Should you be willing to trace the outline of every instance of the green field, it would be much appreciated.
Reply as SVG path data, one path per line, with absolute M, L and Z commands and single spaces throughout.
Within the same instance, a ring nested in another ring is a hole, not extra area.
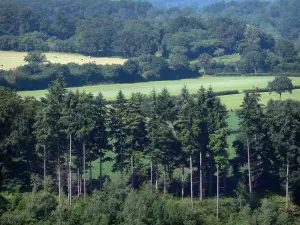
M 164 81 L 150 82 L 127 84 L 115 84 L 103 85 L 87 86 L 76 88 L 69 88 L 74 91 L 76 90 L 90 92 L 96 96 L 100 91 L 107 100 L 114 100 L 119 90 L 122 90 L 126 97 L 128 97 L 134 92 L 140 92 L 148 95 L 154 88 L 157 91 L 161 91 L 164 87 L 168 89 L 172 95 L 178 95 L 185 84 L 191 93 L 195 94 L 202 85 L 207 89 L 210 85 L 215 91 L 238 90 L 241 92 L 245 89 L 250 89 L 254 87 L 265 88 L 268 82 L 275 78 L 273 77 L 235 77 L 219 77 L 205 76 L 194 79 L 188 79 L 172 81 Z M 227 105 L 228 109 L 237 109 L 241 103 L 244 94 L 236 94 L 238 95 L 221 96 L 222 101 Z M 30 91 L 18 92 L 22 97 L 31 96 L 39 98 L 44 96 L 47 90 L 40 90 L 36 91 Z M 279 99 L 279 95 L 274 94 L 270 95 L 267 93 L 262 93 L 262 103 L 266 104 L 269 99 Z M 283 94 L 283 99 L 290 98 L 300 100 L 300 90 L 295 90 L 292 95 L 288 94 Z M 294 85 L 300 85 L 300 78 L 292 78 Z
M 239 61 L 241 60 L 241 56 L 237 54 L 232 54 L 234 55 L 226 55 L 218 57 L 213 58 L 218 62 L 226 64 L 230 63 L 234 63 Z
M 82 64 L 91 63 L 95 63 L 99 65 L 114 64 L 122 64 L 127 61 L 127 59 L 115 58 L 97 57 L 93 57 L 89 58 L 89 57 L 78 54 L 63 53 L 51 52 L 47 52 L 49 53 L 44 53 L 49 61 L 52 63 L 59 63 L 64 64 L 73 63 Z M 28 54 L 25 52 L 1 51 L 0 51 L 0 63 L 1 67 L 0 69 L 7 70 L 15 68 L 26 64 L 24 60 L 24 57 Z

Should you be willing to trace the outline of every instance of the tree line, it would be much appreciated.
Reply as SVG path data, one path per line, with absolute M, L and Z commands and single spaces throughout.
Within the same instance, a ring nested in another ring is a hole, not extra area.
M 222 211 L 221 196 L 235 196 L 241 205 L 249 205 L 255 208 L 255 196 L 265 192 L 280 193 L 284 186 L 285 205 L 286 211 L 290 209 L 291 200 L 295 203 L 299 203 L 299 187 L 300 105 L 298 101 L 270 101 L 265 109 L 260 102 L 260 94 L 254 91 L 246 94 L 237 114 L 240 122 L 240 128 L 233 146 L 235 156 L 229 151 L 227 139 L 230 133 L 227 122 L 228 112 L 211 88 L 207 90 L 200 88 L 196 97 L 191 96 L 185 86 L 178 97 L 172 97 L 166 88 L 158 93 L 154 90 L 147 96 L 136 92 L 127 100 L 120 90 L 114 103 L 108 106 L 100 92 L 95 98 L 92 94 L 66 91 L 63 77 L 59 76 L 58 80 L 52 84 L 47 95 L 39 101 L 32 98 L 21 99 L 13 90 L 1 88 L 1 121 L 0 140 L 1 190 L 11 193 L 25 192 L 30 190 L 57 194 L 58 205 L 72 205 L 73 200 L 82 197 L 86 201 L 94 189 L 102 190 L 104 182 L 109 182 L 109 178 L 103 175 L 103 162 L 109 160 L 106 153 L 113 152 L 113 168 L 122 184 L 128 185 L 133 189 L 137 189 L 147 182 L 151 184 L 154 192 L 171 193 L 176 196 L 190 199 L 189 205 L 193 210 L 198 201 L 217 195 L 215 215 L 218 220 Z M 93 179 L 95 163 L 99 165 L 100 171 L 96 171 L 98 179 Z

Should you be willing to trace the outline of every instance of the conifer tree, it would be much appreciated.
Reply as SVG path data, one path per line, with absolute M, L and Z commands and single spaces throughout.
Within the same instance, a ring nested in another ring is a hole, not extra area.
M 125 147 L 126 151 L 125 156 L 127 160 L 130 160 L 130 167 L 132 179 L 131 183 L 133 188 L 135 187 L 134 180 L 134 157 L 137 152 L 143 152 L 145 148 L 147 145 L 148 140 L 147 139 L 146 122 L 140 105 L 133 101 L 129 101 L 127 105 L 126 104 L 124 119 L 124 130 L 126 135 L 125 138 Z
M 82 169 L 83 175 L 83 182 L 84 198 L 86 198 L 86 152 L 87 154 L 86 148 L 91 146 L 90 140 L 91 134 L 94 129 L 95 125 L 95 111 L 93 103 L 93 96 L 92 94 L 80 93 L 78 101 L 77 109 L 76 109 L 78 113 L 77 116 L 78 128 L 76 131 L 76 137 L 82 144 L 82 161 L 83 171 Z
M 194 206 L 193 195 L 193 166 L 192 157 L 196 150 L 197 146 L 195 135 L 193 131 L 193 127 L 195 111 L 195 103 L 193 99 L 190 95 L 186 87 L 184 87 L 181 91 L 180 98 L 179 96 L 178 104 L 180 107 L 178 115 L 178 118 L 175 125 L 175 129 L 177 134 L 178 139 L 180 140 L 183 152 L 189 156 L 190 172 L 190 186 L 191 202 L 192 210 Z
M 249 192 L 251 195 L 252 191 L 252 183 L 254 180 L 254 172 L 256 173 L 255 180 L 259 177 L 262 172 L 260 167 L 267 165 L 266 159 L 264 162 L 264 158 L 266 158 L 264 151 L 266 150 L 265 143 L 266 132 L 264 127 L 265 119 L 262 106 L 259 102 L 260 100 L 260 94 L 255 91 L 254 92 L 245 94 L 241 109 L 237 112 L 240 119 L 240 124 L 241 130 L 245 140 L 247 151 L 248 180 Z M 255 167 L 255 172 L 251 169 Z M 255 162 L 255 165 L 252 164 Z
M 106 106 L 106 102 L 102 94 L 100 92 L 97 97 L 96 97 L 94 101 L 95 107 L 95 119 L 96 119 L 95 123 L 95 127 L 93 133 L 93 139 L 92 137 L 96 150 L 97 154 L 99 158 L 100 169 L 99 174 L 99 184 L 100 190 L 102 189 L 103 185 L 102 168 L 103 162 L 103 158 L 106 150 L 108 146 L 107 122 L 106 120 L 107 112 Z
M 210 135 L 210 139 L 209 148 L 213 151 L 214 155 L 215 165 L 216 163 L 217 175 L 217 189 L 216 187 L 217 195 L 217 201 L 216 216 L 218 220 L 219 218 L 219 180 L 220 170 L 226 169 L 225 168 L 228 162 L 226 162 L 228 159 L 226 150 L 227 146 L 227 137 L 230 131 L 226 128 L 222 128 L 222 125 L 221 128 L 215 131 L 215 133 Z
M 115 151 L 116 155 L 116 166 L 120 171 L 121 177 L 123 180 L 124 170 L 124 162 L 125 140 L 126 136 L 125 131 L 125 112 L 127 101 L 121 90 L 118 94 L 117 97 L 117 101 L 111 106 L 113 107 L 109 107 L 108 114 L 108 118 L 109 116 L 108 122 L 110 141 L 114 151 Z
M 300 103 L 290 100 L 288 100 L 283 102 L 279 101 L 269 101 L 267 109 L 267 116 L 273 148 L 275 149 L 276 156 L 278 163 L 277 163 L 280 176 L 284 179 L 286 196 L 286 211 L 289 208 L 290 190 L 299 180 L 297 177 L 299 177 L 299 163 L 298 159 L 300 158 L 300 143 L 299 139 L 300 123 Z

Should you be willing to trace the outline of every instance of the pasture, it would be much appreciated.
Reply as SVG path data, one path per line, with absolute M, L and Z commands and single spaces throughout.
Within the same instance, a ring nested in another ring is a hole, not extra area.
M 218 57 L 213 58 L 218 62 L 226 64 L 234 63 L 239 61 L 241 60 L 241 56 L 237 54 L 234 54 L 230 55 L 226 55 Z
M 178 95 L 185 84 L 191 93 L 195 95 L 201 86 L 207 88 L 211 86 L 215 92 L 231 90 L 237 90 L 241 92 L 245 89 L 251 89 L 254 87 L 265 88 L 268 82 L 275 78 L 270 76 L 252 77 L 221 77 L 205 76 L 200 78 L 169 81 L 162 81 L 138 83 L 126 84 L 109 84 L 103 85 L 87 86 L 76 88 L 70 88 L 70 90 L 75 91 L 78 89 L 80 91 L 90 92 L 96 96 L 100 91 L 107 100 L 114 100 L 119 90 L 123 92 L 127 98 L 134 92 L 140 92 L 144 94 L 149 94 L 154 89 L 158 92 L 165 88 L 167 88 L 172 95 Z M 234 95 L 221 96 L 222 101 L 227 105 L 228 109 L 237 109 L 241 103 L 244 95 L 243 93 Z M 42 97 L 46 94 L 47 90 L 39 90 L 37 91 L 28 91 L 18 92 L 22 96 L 32 96 L 38 98 Z M 300 90 L 294 90 L 292 95 L 287 93 L 283 94 L 282 99 L 291 98 L 291 99 L 300 100 Z M 262 93 L 262 103 L 266 104 L 269 99 L 279 99 L 279 95 L 276 94 Z M 292 80 L 294 85 L 300 85 L 300 78 L 293 77 Z
M 78 54 L 65 53 L 49 52 L 48 53 L 44 53 L 49 61 L 52 63 L 59 63 L 64 64 L 73 63 L 82 64 L 91 63 L 95 63 L 99 65 L 114 64 L 124 64 L 127 60 L 128 59 L 117 58 L 97 57 L 93 57 L 89 58 L 89 57 Z M 24 57 L 28 54 L 25 52 L 0 51 L 0 65 L 3 65 L 0 69 L 7 70 L 15 68 L 26 64 L 24 60 Z

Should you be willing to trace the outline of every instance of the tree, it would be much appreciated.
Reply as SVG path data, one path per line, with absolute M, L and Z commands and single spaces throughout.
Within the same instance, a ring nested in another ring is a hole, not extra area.
M 30 52 L 27 54 L 28 55 L 24 57 L 24 61 L 29 63 L 30 64 L 40 64 L 48 62 L 48 61 L 45 54 L 43 54 L 40 52 Z
M 211 64 L 212 62 L 212 56 L 209 55 L 205 53 L 203 54 L 201 54 L 198 60 L 198 62 L 201 68 L 204 68 L 204 71 L 207 72 L 207 70 Z
M 121 90 L 120 90 L 116 98 L 117 99 L 115 103 L 112 107 L 109 108 L 109 113 L 108 111 L 109 117 L 108 122 L 110 141 L 114 151 L 116 154 L 116 158 L 115 167 L 119 169 L 121 176 L 122 180 L 123 179 L 124 171 L 124 161 L 125 139 L 126 135 L 125 130 L 125 112 L 127 101 Z
M 106 101 L 101 93 L 100 92 L 96 98 L 94 99 L 96 119 L 95 124 L 95 128 L 92 135 L 92 139 L 94 142 L 96 152 L 99 158 L 100 169 L 99 174 L 99 184 L 100 190 L 102 189 L 103 185 L 102 166 L 103 168 L 103 157 L 105 152 L 104 150 L 108 148 L 108 131 L 107 123 L 106 119 L 107 115 Z
M 135 154 L 143 152 L 148 143 L 147 136 L 146 123 L 144 115 L 139 104 L 131 100 L 130 100 L 126 106 L 125 110 L 124 121 L 124 131 L 126 135 L 125 138 L 125 148 L 126 152 L 125 157 L 130 160 L 130 165 L 132 180 L 131 184 L 133 189 L 135 187 L 135 183 L 134 162 Z
M 270 93 L 275 92 L 279 94 L 281 99 L 282 93 L 289 92 L 291 94 L 293 90 L 293 87 L 292 80 L 285 76 L 276 76 L 274 80 L 268 83 L 268 88 Z
M 192 157 L 197 148 L 196 144 L 196 140 L 192 129 L 194 121 L 194 117 L 195 103 L 193 99 L 190 95 L 186 87 L 184 87 L 181 91 L 178 103 L 178 105 L 180 105 L 179 113 L 178 114 L 178 118 L 175 125 L 175 131 L 177 132 L 177 136 L 180 142 L 182 147 L 183 153 L 185 153 L 189 156 L 190 172 L 190 187 L 191 201 L 191 205 L 192 209 L 194 208 L 193 191 L 193 166 Z
M 228 147 L 227 144 L 227 137 L 229 134 L 229 130 L 226 128 L 221 128 L 217 130 L 216 129 L 215 133 L 210 135 L 210 140 L 209 147 L 214 153 L 214 159 L 216 164 L 217 172 L 217 201 L 216 216 L 218 220 L 219 218 L 219 175 L 220 169 L 222 170 L 226 168 L 227 155 L 226 148 Z
M 92 143 L 90 143 L 91 134 L 94 129 L 95 125 L 95 108 L 93 104 L 93 96 L 92 94 L 80 93 L 79 95 L 77 107 L 76 109 L 78 113 L 77 116 L 76 120 L 78 124 L 78 126 L 75 133 L 76 137 L 82 144 L 82 152 L 83 178 L 84 200 L 86 197 L 86 146 L 90 147 Z
M 260 94 L 255 91 L 250 93 L 246 93 L 240 110 L 238 111 L 238 115 L 240 119 L 240 125 L 243 137 L 244 135 L 243 142 L 245 143 L 247 150 L 246 159 L 247 157 L 248 177 L 248 181 L 249 191 L 250 195 L 252 192 L 253 172 L 260 174 L 261 167 L 267 167 L 267 163 L 265 160 L 266 156 L 265 152 L 267 147 L 263 147 L 265 142 L 266 132 L 264 124 L 265 122 L 265 117 L 262 106 L 259 102 L 260 100 Z M 253 167 L 256 167 L 256 171 L 252 171 Z M 252 165 L 253 162 L 256 165 Z M 256 176 L 256 180 L 257 178 L 260 176 Z
M 277 168 L 279 174 L 285 184 L 286 198 L 286 210 L 288 210 L 289 206 L 290 193 L 296 192 L 300 182 L 299 177 L 299 165 L 298 161 L 300 157 L 299 153 L 300 147 L 299 139 L 300 121 L 299 113 L 300 107 L 299 103 L 291 100 L 283 101 L 269 101 L 267 108 L 267 113 L 268 125 L 270 130 L 270 134 L 272 141 L 272 146 L 275 151 L 277 162 L 278 167 Z

